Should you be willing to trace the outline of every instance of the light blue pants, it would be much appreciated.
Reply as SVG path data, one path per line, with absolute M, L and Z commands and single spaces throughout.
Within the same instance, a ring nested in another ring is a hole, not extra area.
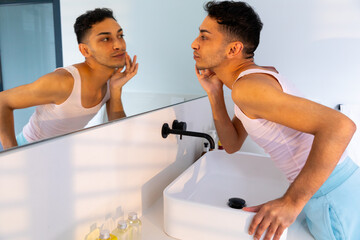
M 16 139 L 18 146 L 21 146 L 29 143 L 25 138 L 23 134 L 23 132 L 20 132 L 16 137 Z
M 360 239 L 360 169 L 348 156 L 342 163 L 338 165 L 328 179 L 309 201 L 304 209 L 308 226 L 311 233 L 312 233 L 316 240 L 356 240 Z

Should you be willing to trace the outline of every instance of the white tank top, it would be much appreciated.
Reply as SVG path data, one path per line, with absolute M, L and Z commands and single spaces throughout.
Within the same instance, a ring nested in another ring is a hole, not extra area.
M 251 119 L 244 114 L 239 107 L 235 104 L 234 108 L 236 117 L 241 121 L 248 134 L 252 139 L 254 141 L 268 153 L 276 166 L 284 173 L 289 181 L 293 182 L 303 167 L 308 157 L 313 142 L 314 136 L 310 134 L 304 133 L 285 126 L 280 124 L 263 119 Z M 280 75 L 274 72 L 261 69 L 250 69 L 241 73 L 238 78 L 234 83 L 243 76 L 254 73 L 261 73 L 268 74 L 276 78 L 285 93 L 301 97 L 301 94 L 288 82 Z M 345 158 L 344 153 L 339 163 Z
M 38 106 L 27 124 L 23 129 L 23 135 L 28 142 L 32 142 L 72 132 L 84 128 L 89 121 L 93 118 L 100 109 L 104 103 L 106 103 L 110 97 L 109 85 L 107 82 L 107 88 L 105 96 L 99 104 L 90 108 L 84 108 L 81 103 L 81 80 L 79 72 L 77 68 L 73 66 L 62 68 L 66 70 L 71 74 L 74 79 L 73 89 L 69 97 L 61 104 L 47 104 Z

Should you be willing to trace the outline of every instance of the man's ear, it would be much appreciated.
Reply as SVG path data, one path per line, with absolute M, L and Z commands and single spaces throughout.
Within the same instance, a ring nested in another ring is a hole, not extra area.
M 229 43 L 228 47 L 228 51 L 227 54 L 229 58 L 231 58 L 239 56 L 241 53 L 242 55 L 243 49 L 244 51 L 244 46 L 242 42 L 238 41 L 234 42 Z
M 80 43 L 79 44 L 79 50 L 84 57 L 89 57 L 90 55 L 90 51 L 88 46 L 86 45 L 88 44 Z

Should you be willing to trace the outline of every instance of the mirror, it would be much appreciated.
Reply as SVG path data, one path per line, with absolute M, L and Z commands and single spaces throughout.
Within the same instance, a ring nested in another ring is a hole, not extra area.
M 88 10 L 98 7 L 107 7 L 112 9 L 116 18 L 124 30 L 129 55 L 138 55 L 139 73 L 123 89 L 123 101 L 127 117 L 205 95 L 194 73 L 193 53 L 190 44 L 198 34 L 198 28 L 206 15 L 203 9 L 204 0 L 184 0 L 180 1 L 158 0 L 147 1 L 139 0 L 101 0 L 81 0 L 77 1 L 63 0 L 53 0 L 59 4 L 61 15 L 61 32 L 63 65 L 67 66 L 84 60 L 79 52 L 73 28 L 75 18 Z M 259 47 L 255 54 L 255 62 L 260 65 L 274 66 L 303 92 L 306 97 L 331 107 L 341 103 L 358 103 L 357 91 L 360 87 L 358 79 L 360 75 L 359 61 L 360 49 L 358 45 L 360 37 L 360 6 L 358 1 L 334 1 L 330 2 L 325 0 L 285 2 L 281 0 L 268 1 L 250 0 L 248 2 L 259 14 L 264 24 Z M 1 71 L 9 58 L 16 63 L 21 59 L 31 58 L 31 48 L 25 48 L 20 44 L 12 44 L 19 51 L 4 61 L 1 55 Z M 23 25 L 26 30 L 43 23 L 29 16 L 29 12 L 22 14 L 13 14 Z M 7 3 L 16 1 L 0 0 L 0 7 Z M 0 12 L 0 24 L 4 23 L 4 14 Z M 1 29 L 1 38 L 9 38 L 10 34 L 3 34 Z M 34 40 L 25 37 L 30 43 L 35 44 Z M 100 124 L 101 120 L 96 120 L 91 124 Z M 54 66 L 38 76 L 53 70 Z M 25 72 L 27 68 L 23 67 L 18 72 Z M 52 2 L 52 0 L 38 0 L 40 2 Z M 29 81 L 33 81 L 37 77 L 29 77 Z M 0 55 L 5 54 L 1 48 Z M 5 42 L 0 39 L 0 45 Z M 43 66 L 40 62 L 37 66 Z
M 139 69 L 137 75 L 126 84 L 123 89 L 122 100 L 127 117 L 132 116 L 202 96 L 205 94 L 195 76 L 192 55 L 191 43 L 197 34 L 199 24 L 206 14 L 202 11 L 204 1 L 163 1 L 159 0 L 151 1 L 130 0 L 114 1 L 85 1 L 75 1 L 61 0 L 59 5 L 61 29 L 60 35 L 62 51 L 57 52 L 54 43 L 57 38 L 52 35 L 54 31 L 53 14 L 53 1 L 39 1 L 32 4 L 0 4 L 1 59 L 2 83 L 4 90 L 32 82 L 41 76 L 52 71 L 56 68 L 56 55 L 62 56 L 62 66 L 67 66 L 82 62 L 84 58 L 79 51 L 73 27 L 76 18 L 88 10 L 92 10 L 97 7 L 106 7 L 112 9 L 118 22 L 123 29 L 128 52 L 130 56 L 138 55 Z M 15 126 L 15 133 L 17 134 L 22 131 L 23 126 L 27 123 L 35 108 L 14 110 Z M 89 123 L 87 127 L 104 123 L 106 119 L 106 111 L 104 106 L 99 112 Z M 22 66 L 19 72 L 18 65 Z M 39 56 L 37 61 L 34 56 Z M 185 19 L 184 14 L 188 15 Z

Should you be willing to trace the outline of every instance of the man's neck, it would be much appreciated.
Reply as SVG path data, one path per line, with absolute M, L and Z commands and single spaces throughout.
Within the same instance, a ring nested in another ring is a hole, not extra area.
M 240 61 L 234 61 L 228 62 L 225 64 L 214 69 L 213 70 L 221 81 L 229 88 L 232 89 L 232 86 L 235 81 L 238 77 L 240 73 L 246 70 L 258 66 L 254 63 L 253 59 L 244 59 Z
M 86 81 L 91 81 L 91 85 L 95 88 L 100 88 L 105 84 L 113 74 L 116 69 L 107 67 L 96 63 L 94 63 L 91 61 L 86 60 L 86 61 L 81 64 L 83 68 L 86 72 L 86 79 L 82 79 Z

